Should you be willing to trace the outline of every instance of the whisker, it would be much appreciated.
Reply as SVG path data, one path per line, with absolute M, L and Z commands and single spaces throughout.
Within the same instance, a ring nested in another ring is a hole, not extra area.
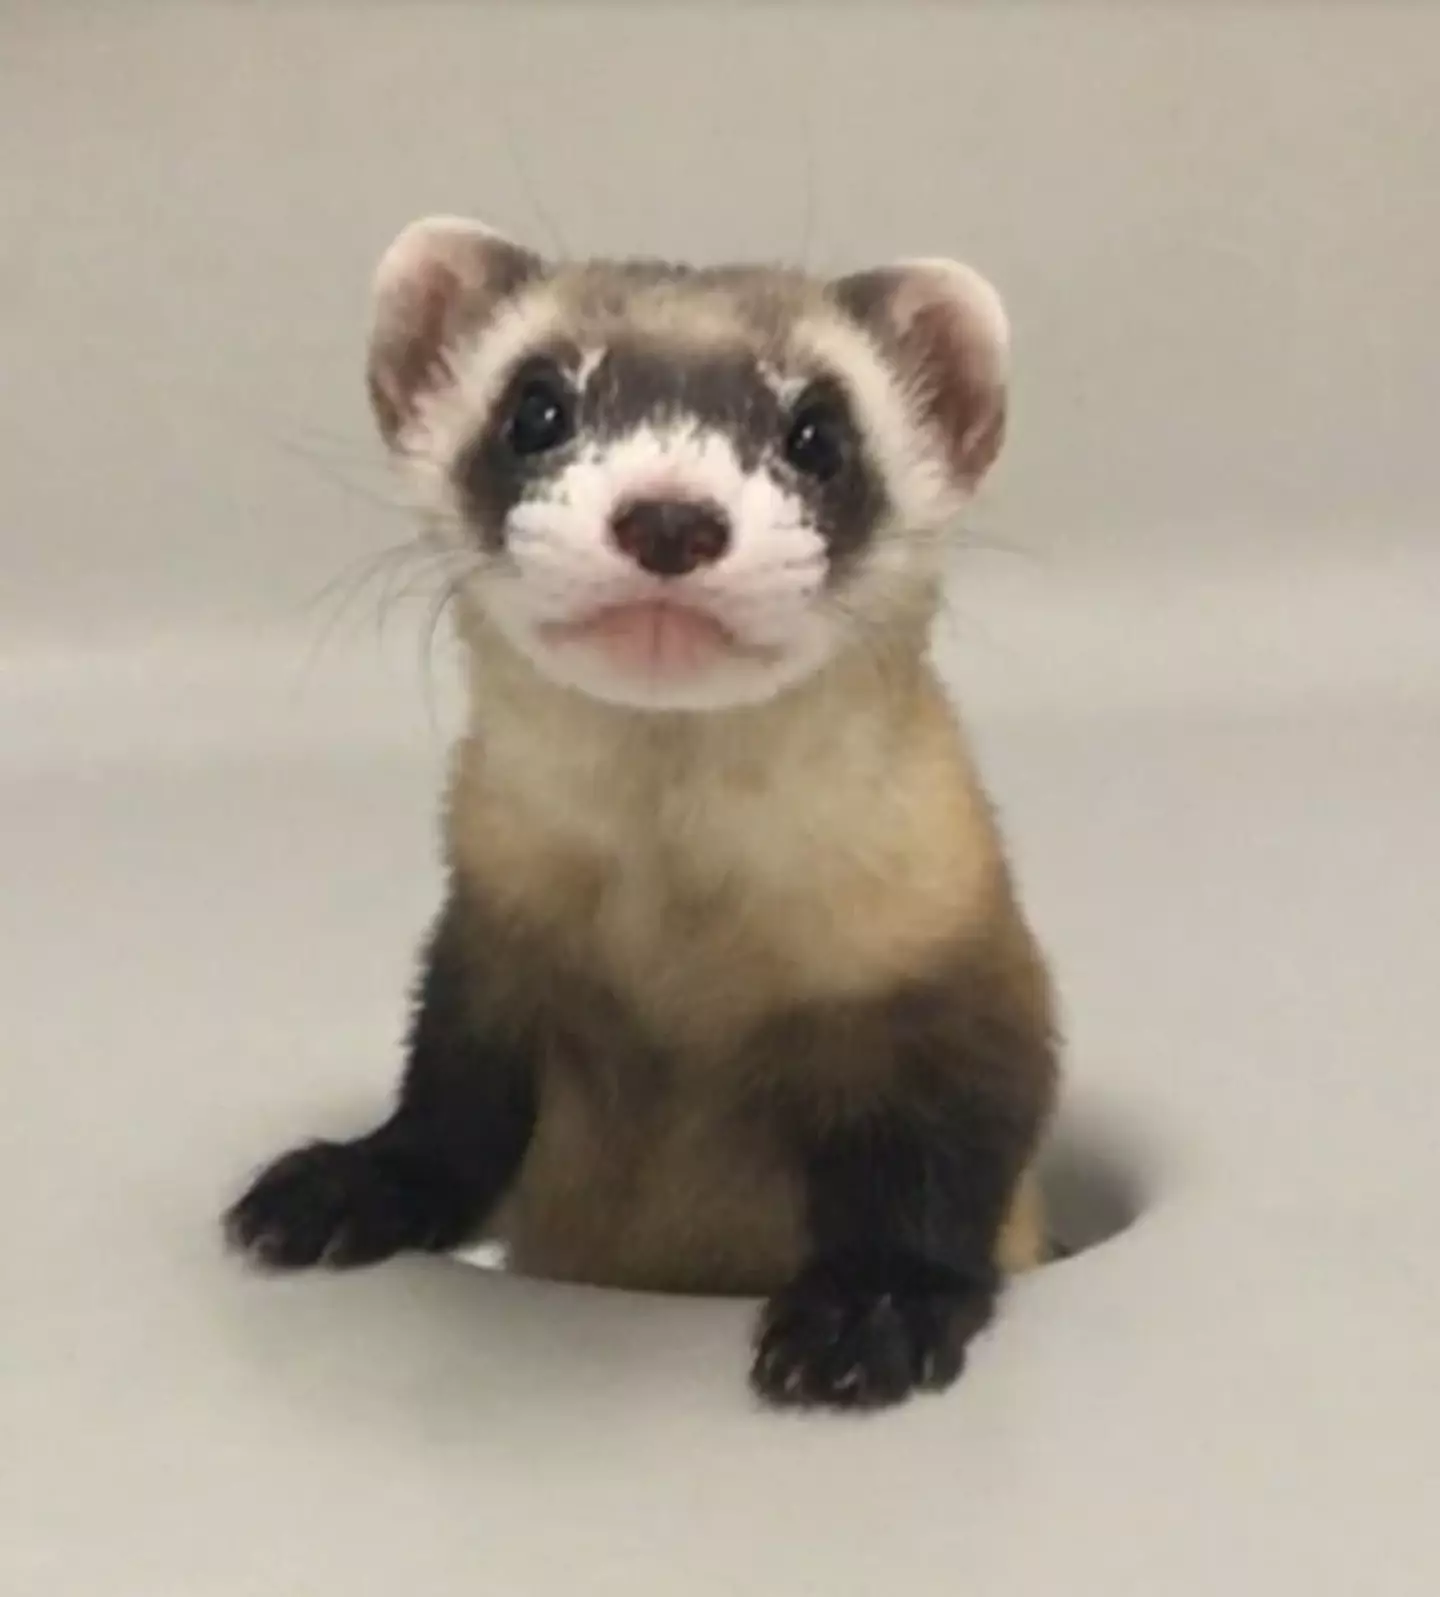
M 400 572 L 392 571 L 380 595 L 374 614 L 374 640 L 377 646 L 382 645 L 395 611 L 398 606 L 428 590 L 436 573 L 437 562 L 430 558 L 417 559 L 407 581 L 400 582 L 400 575 L 405 568 L 400 568 Z
M 459 569 L 450 572 L 431 604 L 422 636 L 423 640 L 420 661 L 428 721 L 432 735 L 438 738 L 441 734 L 435 707 L 434 682 L 434 655 L 437 635 L 440 624 L 462 592 L 466 584 L 480 568 L 480 561 L 468 558 Z
M 497 108 L 510 162 L 518 178 L 526 200 L 543 231 L 548 234 L 552 245 L 559 255 L 568 256 L 570 252 L 566 239 L 554 216 L 541 199 L 527 160 L 523 156 L 512 111 L 505 94 L 497 85 L 492 102 Z
M 1051 565 L 1054 559 L 1051 552 L 1007 538 L 979 532 L 968 524 L 961 524 L 951 540 L 957 551 L 963 553 L 969 552 L 1005 555 L 1037 564 Z
M 799 96 L 799 114 L 804 140 L 803 205 L 798 256 L 798 265 L 808 272 L 812 266 L 812 250 L 815 243 L 818 203 L 816 116 L 816 88 L 821 76 L 807 15 L 798 11 L 792 14 L 791 40 L 807 69 L 802 72 Z
M 415 557 L 415 545 L 410 541 L 384 550 L 344 569 L 305 604 L 304 610 L 311 614 L 334 597 L 336 601 L 322 619 L 307 657 L 306 672 L 311 672 L 348 613 L 368 586 L 383 575 L 388 584 L 394 580 L 394 573 Z
M 295 437 L 266 436 L 267 446 L 301 464 L 314 475 L 352 499 L 390 515 L 414 515 L 414 506 L 398 493 L 385 492 L 372 484 L 363 483 L 339 469 L 333 460 L 305 445 Z M 349 464 L 362 464 L 358 455 Z
M 404 602 L 430 590 L 436 579 L 450 580 L 457 560 L 465 561 L 465 576 L 479 564 L 468 550 L 456 550 L 436 537 L 432 529 L 424 529 L 414 538 L 364 559 L 357 571 L 349 567 L 323 589 L 310 608 L 338 590 L 340 598 L 316 632 L 300 671 L 301 685 L 309 681 L 344 618 L 367 587 L 378 580 L 382 585 L 373 614 L 375 647 L 381 646 L 395 609 Z
M 357 585 L 362 587 L 388 563 L 408 554 L 411 548 L 411 540 L 403 543 L 389 546 L 377 552 L 361 556 L 345 565 L 341 570 L 301 603 L 302 612 L 308 614 L 327 601 L 343 588 L 346 592 L 346 599 L 352 596 L 352 589 Z
M 936 618 L 937 632 L 953 647 L 961 648 L 978 643 L 986 652 L 1012 662 L 1021 663 L 1021 657 L 987 621 L 972 609 L 962 609 L 954 594 L 947 590 Z
M 395 584 L 404 568 L 392 573 L 382 594 L 377 614 L 377 638 L 382 634 L 395 608 L 424 590 L 432 578 L 443 573 L 458 559 L 469 559 L 468 551 L 458 550 L 433 540 L 421 538 L 415 550 L 414 568 L 408 581 L 398 589 Z

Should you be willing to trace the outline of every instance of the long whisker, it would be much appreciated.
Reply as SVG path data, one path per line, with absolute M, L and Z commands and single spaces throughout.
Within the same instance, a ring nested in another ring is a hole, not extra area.
M 311 610 L 338 592 L 339 599 L 324 618 L 308 650 L 301 672 L 301 683 L 308 682 L 341 623 L 365 589 L 378 580 L 381 586 L 374 613 L 374 641 L 379 647 L 395 607 L 406 600 L 430 589 L 437 578 L 446 577 L 457 557 L 469 558 L 464 551 L 449 549 L 428 530 L 405 542 L 386 549 L 349 568 L 325 586 L 310 604 Z
M 973 524 L 967 522 L 954 529 L 951 540 L 960 553 L 973 552 L 1006 555 L 1038 564 L 1053 564 L 1053 555 L 1049 552 L 1013 539 L 979 531 Z
M 445 573 L 452 557 L 451 551 L 422 547 L 417 549 L 409 570 L 408 580 L 399 580 L 407 573 L 404 565 L 393 571 L 387 581 L 380 597 L 375 616 L 377 642 L 382 641 L 396 607 L 427 591 L 435 577 Z
M 975 642 L 982 645 L 985 651 L 1012 662 L 1019 663 L 1019 655 L 989 623 L 972 608 L 963 608 L 953 590 L 948 585 L 942 594 L 936 621 L 937 632 L 954 647 L 962 647 Z
M 407 540 L 402 543 L 391 545 L 377 552 L 361 556 L 349 563 L 301 603 L 303 613 L 310 614 L 343 590 L 343 601 L 348 603 L 357 587 L 362 588 L 373 579 L 389 564 L 409 556 L 413 550 L 413 540 Z
M 570 252 L 566 239 L 553 214 L 541 199 L 528 162 L 523 154 L 513 113 L 504 90 L 497 86 L 492 101 L 498 113 L 510 163 L 518 178 L 527 203 L 557 252 L 562 256 L 568 256 Z
M 271 444 L 280 452 L 301 463 L 310 471 L 351 498 L 387 514 L 413 516 L 415 507 L 398 493 L 386 493 L 375 487 L 361 483 L 338 468 L 333 460 L 301 444 L 294 439 L 273 439 Z
M 313 612 L 333 599 L 328 612 L 323 615 L 307 657 L 306 670 L 308 675 L 336 633 L 342 622 L 367 587 L 381 577 L 385 577 L 387 589 L 394 582 L 394 573 L 416 558 L 417 552 L 413 540 L 392 546 L 347 567 L 306 603 L 305 612 Z
M 432 602 L 424 629 L 421 661 L 427 716 L 432 735 L 438 738 L 442 734 L 435 709 L 434 686 L 434 651 L 440 622 L 448 613 L 468 582 L 478 570 L 481 562 L 473 558 L 466 558 L 463 562 L 449 572 Z
M 815 247 L 819 196 L 817 169 L 816 104 L 816 87 L 821 78 L 823 59 L 818 62 L 811 37 L 810 17 L 797 10 L 792 15 L 789 44 L 809 69 L 803 72 L 797 97 L 800 122 L 804 140 L 803 203 L 797 264 L 808 272 L 812 267 L 812 252 Z
M 283 430 L 277 430 L 277 418 L 272 412 L 259 413 L 244 403 L 222 404 L 252 441 L 302 464 L 306 470 L 352 498 L 391 514 L 410 510 L 401 495 L 375 486 L 378 466 L 373 449 L 353 438 L 330 432 L 308 420 L 284 419 Z

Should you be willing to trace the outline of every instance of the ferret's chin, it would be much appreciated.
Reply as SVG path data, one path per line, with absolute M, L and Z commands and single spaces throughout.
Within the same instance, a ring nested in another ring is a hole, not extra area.
M 507 630 L 542 676 L 593 699 L 619 707 L 658 712 L 715 712 L 763 703 L 812 673 L 821 662 L 802 651 L 749 644 L 711 615 L 648 600 L 604 609 L 571 621 Z
M 765 703 L 789 685 L 785 676 L 750 666 L 718 665 L 702 673 L 681 677 L 667 677 L 658 674 L 618 670 L 607 663 L 581 659 L 572 655 L 559 660 L 552 656 L 542 667 L 554 680 L 594 700 L 618 708 L 658 713 L 715 713 Z
M 766 702 L 794 682 L 800 673 L 785 669 L 784 661 L 766 662 L 737 656 L 721 657 L 680 670 L 617 659 L 606 651 L 582 644 L 544 645 L 530 653 L 534 664 L 550 679 L 600 702 L 624 708 L 660 712 L 717 712 Z

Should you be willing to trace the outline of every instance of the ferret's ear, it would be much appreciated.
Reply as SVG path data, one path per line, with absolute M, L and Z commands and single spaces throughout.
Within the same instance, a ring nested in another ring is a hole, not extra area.
M 448 358 L 458 342 L 481 326 L 505 298 L 544 270 L 541 258 L 475 221 L 439 215 L 417 221 L 404 229 L 383 255 L 375 274 L 367 375 L 369 395 L 383 438 L 393 446 L 424 395 L 444 385 L 452 376 Z
M 908 260 L 841 278 L 832 286 L 840 304 L 868 330 L 900 370 L 905 386 L 943 441 L 956 476 L 968 488 L 974 488 L 999 453 L 1005 430 L 1009 332 L 1006 314 L 997 292 L 980 274 L 958 262 L 941 259 Z

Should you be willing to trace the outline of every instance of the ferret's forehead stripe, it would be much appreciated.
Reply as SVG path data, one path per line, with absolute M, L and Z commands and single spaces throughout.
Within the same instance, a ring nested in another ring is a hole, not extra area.
M 584 395 L 585 428 L 600 439 L 622 437 L 644 427 L 665 426 L 681 419 L 725 435 L 745 468 L 754 468 L 774 442 L 782 422 L 782 402 L 747 350 L 659 347 L 622 341 L 608 347 L 597 362 Z

